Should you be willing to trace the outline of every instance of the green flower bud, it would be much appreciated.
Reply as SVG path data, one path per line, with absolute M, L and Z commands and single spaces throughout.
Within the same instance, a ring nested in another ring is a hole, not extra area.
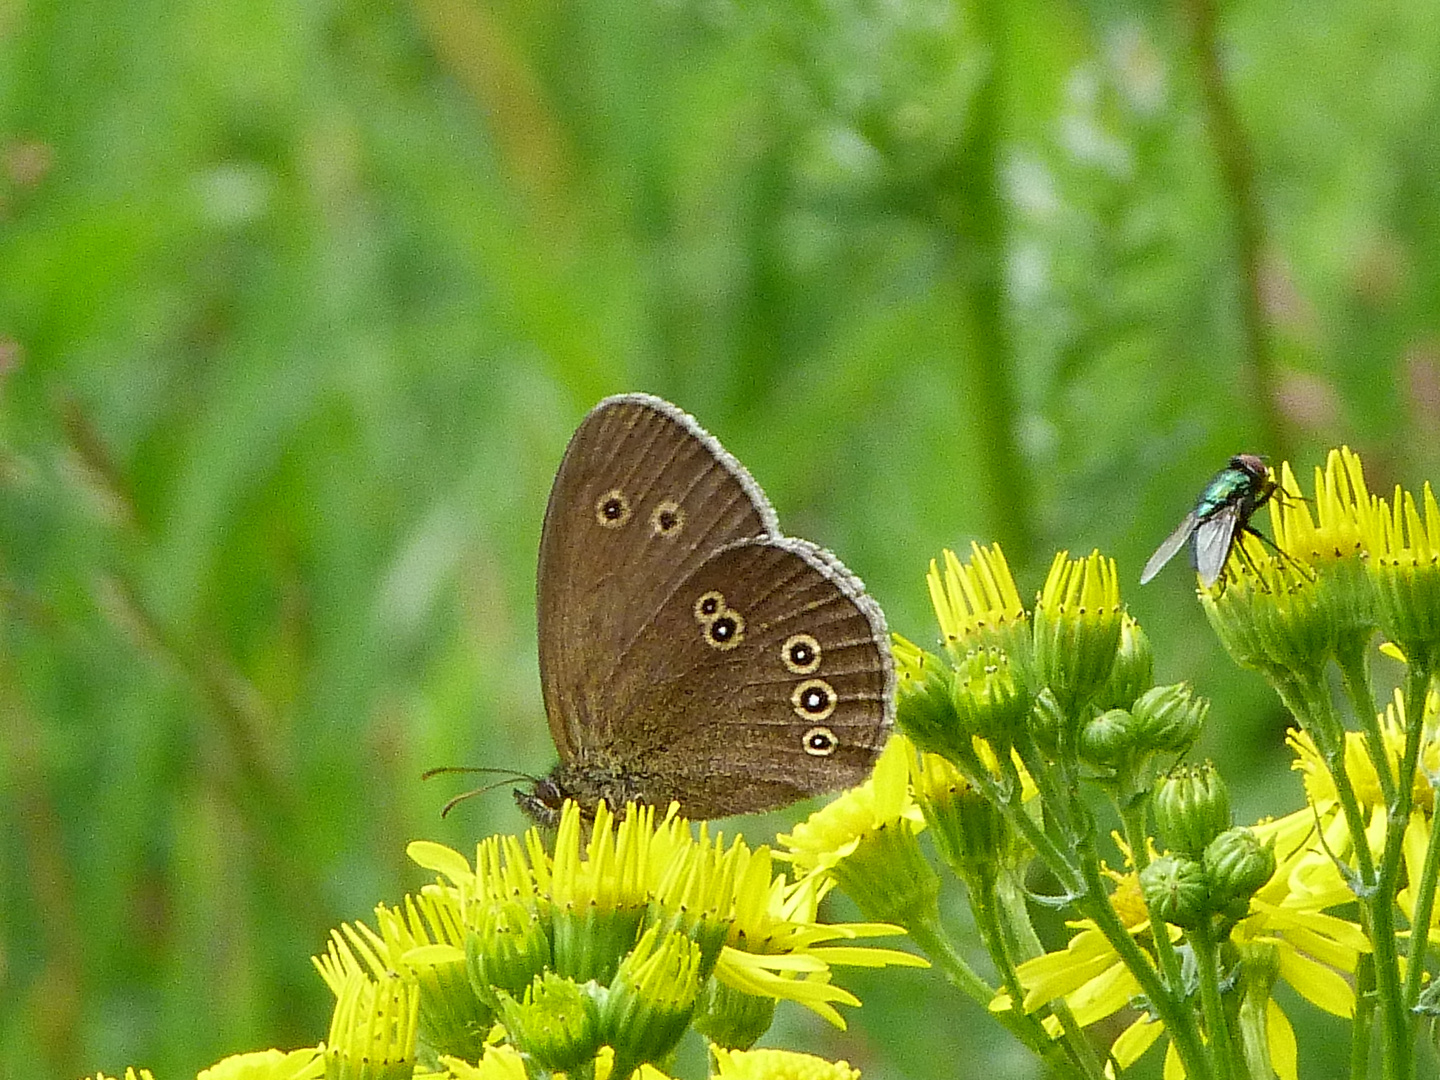
M 1232 918 L 1243 918 L 1248 909 L 1251 897 L 1271 879 L 1277 869 L 1272 840 L 1269 844 L 1262 843 L 1251 829 L 1244 827 L 1233 827 L 1217 835 L 1204 850 L 1203 863 L 1210 881 L 1214 905 Z
M 1143 753 L 1165 753 L 1182 754 L 1188 751 L 1200 734 L 1209 706 L 1209 700 L 1194 695 L 1187 683 L 1153 687 L 1140 695 L 1131 710 L 1136 722 L 1136 734 L 1139 750 Z
M 1259 561 L 1255 570 L 1246 565 L 1238 572 L 1231 572 L 1214 586 L 1199 590 L 1203 609 L 1221 641 L 1236 662 L 1272 677 L 1318 679 L 1336 646 L 1339 628 L 1331 606 L 1332 595 L 1329 587 L 1304 566 L 1273 556 Z
M 1131 714 L 1123 709 L 1115 708 L 1092 717 L 1080 731 L 1079 754 L 1082 761 L 1098 769 L 1117 770 L 1134 760 L 1136 747 L 1135 722 Z
M 547 1072 L 566 1072 L 593 1061 L 601 1046 L 598 1005 L 594 993 L 566 978 L 548 972 L 535 979 L 520 1001 L 504 991 L 498 993 L 503 1023 L 512 1043 Z
M 502 990 L 512 995 L 520 995 L 538 974 L 552 966 L 551 944 L 544 925 L 537 913 L 517 901 L 502 901 L 490 905 L 481 913 L 478 929 L 467 935 L 465 945 L 467 969 L 473 987 L 478 996 L 494 1009 L 499 1010 L 500 1001 L 496 991 Z
M 1112 708 L 1131 709 L 1138 697 L 1153 685 L 1153 655 L 1148 638 L 1138 622 L 1126 612 L 1121 619 L 1119 645 L 1110 677 L 1097 695 L 1095 704 L 1103 711 Z
M 1009 829 L 1002 811 L 976 790 L 951 765 L 933 754 L 925 759 L 923 770 L 915 786 L 915 796 L 931 832 L 936 847 L 946 862 L 972 889 L 988 889 L 998 877 L 1009 838 Z
M 1152 807 L 1158 837 L 1165 848 L 1195 858 L 1201 857 L 1209 843 L 1231 825 L 1231 814 L 1227 786 L 1211 762 L 1202 765 L 1180 767 L 1158 781 L 1152 792 Z
M 581 905 L 568 904 L 556 907 L 552 915 L 550 929 L 554 971 L 581 984 L 593 980 L 603 985 L 608 984 L 622 959 L 634 945 L 646 912 L 644 907 L 610 907 L 592 903 Z
M 1382 632 L 1399 646 L 1410 663 L 1431 667 L 1440 652 L 1440 507 L 1427 480 L 1418 504 L 1412 493 L 1397 489 L 1393 509 L 1386 500 L 1379 499 L 1368 542 L 1371 555 L 1368 570 L 1375 589 L 1376 611 Z
M 1202 926 L 1210 913 L 1208 877 L 1203 865 L 1198 861 L 1179 855 L 1167 855 L 1156 859 L 1140 873 L 1139 880 L 1142 893 L 1153 917 L 1186 929 L 1194 929 Z
M 645 931 L 632 952 L 622 962 L 608 991 L 604 994 L 600 1012 L 601 1038 L 615 1050 L 613 1077 L 627 1077 L 641 1065 L 662 1060 L 673 1051 L 689 1024 L 699 996 L 700 947 L 680 933 L 661 933 L 653 927 Z
M 896 700 L 896 723 L 920 750 L 944 755 L 952 760 L 968 748 L 969 735 L 962 729 L 954 701 L 954 678 L 948 667 L 937 657 L 920 651 L 918 660 L 901 667 Z
M 716 978 L 710 978 L 702 990 L 692 1026 L 712 1043 L 725 1049 L 749 1049 L 769 1028 L 774 1018 L 776 998 L 747 993 L 732 987 Z
M 1034 655 L 1037 677 L 1050 688 L 1064 710 L 1071 713 L 1090 702 L 1108 681 L 1116 661 L 1123 610 L 1120 601 L 1114 561 L 1096 553 L 1071 562 L 1064 551 L 1057 554 L 1033 613 Z
M 867 921 L 892 923 L 907 928 L 938 913 L 939 878 L 921 850 L 910 821 L 901 819 L 879 825 L 865 834 L 854 851 L 834 866 L 832 871 L 842 889 L 857 904 Z
M 1031 699 L 1022 681 L 1015 678 L 1007 654 L 996 646 L 970 649 L 955 667 L 952 693 L 955 712 L 961 730 L 985 739 L 999 753 L 1006 753 L 1015 740 L 1017 729 L 1029 713 Z
M 1035 695 L 1029 719 L 1029 732 L 1040 752 L 1050 760 L 1057 758 L 1062 739 L 1069 722 L 1067 717 L 1053 693 L 1047 686 Z

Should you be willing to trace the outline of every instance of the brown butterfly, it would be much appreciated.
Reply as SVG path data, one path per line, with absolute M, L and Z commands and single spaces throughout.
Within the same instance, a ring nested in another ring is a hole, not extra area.
M 550 495 L 540 547 L 537 590 L 539 657 L 544 702 L 561 763 L 516 799 L 537 822 L 553 822 L 567 796 L 591 813 L 602 798 L 614 809 L 631 799 L 663 807 L 675 800 L 689 818 L 708 818 L 772 809 L 804 797 L 853 785 L 866 778 L 893 725 L 895 678 L 884 615 L 860 582 L 835 556 L 811 543 L 781 535 L 772 505 L 747 470 L 686 412 L 650 394 L 627 394 L 604 399 L 589 413 L 570 441 Z

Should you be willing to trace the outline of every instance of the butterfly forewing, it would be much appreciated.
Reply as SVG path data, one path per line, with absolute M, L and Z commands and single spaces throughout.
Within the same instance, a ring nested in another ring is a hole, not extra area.
M 634 394 L 605 399 L 590 412 L 572 438 L 553 485 L 542 534 L 537 581 L 538 634 L 542 688 L 552 734 L 563 759 L 574 757 L 585 744 L 613 742 L 616 716 L 611 689 L 644 629 L 677 589 L 718 548 L 738 539 L 778 534 L 774 511 L 744 467 L 682 410 L 656 397 Z
M 591 748 L 599 761 L 635 775 L 645 800 L 661 806 L 676 798 L 688 815 L 705 817 L 770 809 L 806 796 L 860 783 L 868 774 L 893 722 L 894 675 L 883 616 L 857 578 L 832 556 L 804 540 L 765 538 L 735 543 L 712 554 L 666 602 L 621 659 L 606 707 L 626 718 L 624 738 Z

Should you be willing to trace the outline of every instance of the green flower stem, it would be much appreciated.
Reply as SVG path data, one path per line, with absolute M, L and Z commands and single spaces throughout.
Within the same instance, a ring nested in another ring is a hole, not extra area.
M 1352 1024 L 1351 1061 L 1350 1080 L 1366 1080 L 1369 1070 L 1375 1010 L 1375 983 L 1374 958 L 1372 954 L 1363 953 L 1358 957 L 1355 975 L 1355 1014 Z M 1368 937 L 1368 917 L 1361 909 L 1362 921 Z
M 1387 884 L 1377 874 L 1365 829 L 1365 820 L 1344 763 L 1344 735 L 1327 692 L 1300 681 L 1277 677 L 1274 682 L 1285 704 L 1316 740 L 1336 789 L 1349 832 L 1358 867 L 1360 883 L 1359 898 L 1369 916 L 1378 1002 L 1387 1051 L 1382 1055 L 1388 1080 L 1408 1080 L 1410 1074 L 1411 1040 L 1401 992 L 1394 918 L 1394 905 L 1403 825 L 1397 830 L 1396 855 Z M 1408 820 L 1411 797 L 1413 766 L 1408 771 L 1403 760 L 1397 788 Z M 1409 686 L 1416 676 L 1413 667 L 1407 679 L 1407 709 L 1410 701 Z M 1390 835 L 1387 829 L 1386 855 L 1390 848 Z M 1425 684 L 1421 683 L 1422 707 Z
M 1387 805 L 1395 798 L 1395 785 L 1379 722 L 1372 682 L 1363 644 L 1358 648 L 1343 643 L 1337 650 L 1336 659 L 1347 695 L 1364 734 L 1366 745 Z
M 1149 852 L 1145 827 L 1145 800 L 1131 800 L 1128 809 L 1117 802 L 1116 808 L 1120 815 L 1136 872 L 1142 872 L 1149 864 Z M 1151 931 L 1161 971 L 1167 985 L 1175 995 L 1180 995 L 1183 984 L 1179 960 L 1165 924 L 1146 903 L 1150 914 Z
M 1013 936 L 1016 953 L 1022 961 L 1032 959 L 1043 954 L 1045 949 L 1032 924 L 1023 888 L 1012 873 L 1003 872 L 997 884 L 997 895 L 1010 932 Z
M 1079 912 L 1093 921 L 1134 976 L 1167 1030 L 1190 1080 L 1212 1080 L 1214 1072 L 1196 1026 L 1194 1016 L 1181 997 L 1164 984 L 1157 970 L 1120 920 L 1109 900 L 1098 854 L 1092 841 L 1088 839 L 1080 847 L 1080 866 L 1086 889 L 1075 901 Z
M 1027 1045 L 1055 1045 L 1037 1016 L 1024 1010 L 1025 993 L 1006 943 L 1007 936 L 1002 925 L 995 883 L 969 882 L 972 909 L 982 938 L 1012 1003 L 1012 1011 L 1023 1019 L 1032 1036 L 1026 1040 Z M 1103 1069 L 1083 1033 L 1075 1024 L 1071 1015 L 1071 1027 L 1065 1027 L 1067 1056 L 1089 1080 L 1103 1080 Z
M 995 992 L 957 952 L 933 915 L 923 915 L 907 924 L 906 929 L 918 948 L 943 972 L 952 984 L 987 1011 Z M 1060 1076 L 1078 1076 L 1083 1074 L 1072 1061 L 1065 1045 L 1052 1040 L 1037 1020 L 1022 1012 L 1023 998 L 1012 998 L 1013 1007 L 1010 1011 L 989 1013 Z
M 1240 1001 L 1235 1016 L 1235 1025 L 1244 1066 L 1249 1077 L 1272 1077 L 1275 1073 L 1270 1052 L 1270 1035 L 1268 1008 L 1279 969 L 1279 946 L 1252 944 L 1241 950 Z
M 1072 895 L 1081 891 L 1081 882 L 1074 866 L 1049 836 L 1023 808 L 1021 787 L 1018 778 L 1007 785 L 1008 790 L 1003 789 L 973 753 L 964 756 L 957 763 L 968 780 L 990 801 L 1001 808 L 1011 826 L 1021 833 L 1039 857 L 1056 876 L 1065 890 Z
M 1396 784 L 1396 797 L 1388 807 L 1386 834 L 1372 910 L 1378 988 L 1382 1022 L 1385 1032 L 1385 1052 L 1383 1056 L 1387 1076 L 1393 1080 L 1405 1080 L 1412 1075 L 1414 1026 L 1400 987 L 1394 923 L 1395 900 L 1399 887 L 1405 834 L 1412 813 L 1414 785 L 1424 727 L 1424 712 L 1430 681 L 1429 667 L 1412 662 L 1408 668 L 1405 684 L 1406 740 Z M 1412 939 L 1411 950 L 1417 946 Z
M 1283 701 L 1305 730 L 1311 734 L 1331 776 L 1341 805 L 1358 865 L 1362 901 L 1367 899 L 1373 894 L 1376 883 L 1376 873 L 1365 830 L 1366 823 L 1348 773 L 1344 766 L 1344 733 L 1333 711 L 1333 704 L 1324 690 L 1316 690 L 1313 685 L 1272 673 L 1272 678 Z
M 1073 832 L 1067 811 L 1067 801 L 1063 796 L 1062 789 L 1054 783 L 1054 771 L 1043 756 L 1031 735 L 1027 732 L 1021 732 L 1014 745 L 1016 751 L 1037 789 L 1042 805 L 1050 808 L 1067 832 Z
M 1213 924 L 1203 923 L 1200 927 L 1187 933 L 1187 939 L 1195 950 L 1202 1002 L 1213 1060 L 1216 1064 L 1216 1080 L 1231 1080 L 1234 1074 L 1234 1055 L 1227 1018 L 1219 987 L 1218 951 Z
M 1417 1004 L 1424 972 L 1424 963 L 1434 905 L 1437 879 L 1440 875 L 1440 830 L 1432 825 L 1424 862 L 1414 900 L 1410 944 L 1407 962 L 1403 1001 L 1408 1012 Z
M 996 887 L 999 909 L 1003 914 L 1008 946 L 1020 961 L 1032 959 L 1043 954 L 1045 950 L 1031 922 L 1024 892 L 1010 873 L 1002 873 Z M 1080 1063 L 1090 1072 L 1089 1061 L 1094 1060 L 1094 1051 L 1069 1006 L 1062 998 L 1050 1003 L 1050 1007 L 1073 1045 L 1072 1053 L 1083 1055 Z

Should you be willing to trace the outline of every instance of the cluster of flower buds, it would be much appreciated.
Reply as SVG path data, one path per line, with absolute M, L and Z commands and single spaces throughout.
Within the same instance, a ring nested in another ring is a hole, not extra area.
M 1272 844 L 1264 844 L 1250 828 L 1232 826 L 1228 788 L 1212 764 L 1182 767 L 1161 778 L 1152 791 L 1152 807 L 1158 836 L 1168 853 L 1150 863 L 1140 874 L 1140 885 L 1150 910 L 1158 918 L 1185 929 L 1196 929 L 1215 917 L 1235 921 L 1245 916 L 1252 895 L 1269 881 L 1277 866 Z
M 903 641 L 896 647 L 901 680 L 897 722 L 921 750 L 942 755 L 968 774 L 974 771 L 980 742 L 1003 764 L 1014 748 L 1029 768 L 1056 763 L 1069 770 L 1082 764 L 1090 776 L 1132 788 L 1143 780 L 1142 769 L 1159 755 L 1181 756 L 1196 742 L 1209 704 L 1184 685 L 1153 686 L 1153 655 L 1146 634 L 1120 603 L 1114 562 L 1096 553 L 1076 561 L 1059 554 L 1031 613 L 1020 607 L 999 547 L 976 548 L 968 565 L 947 552 L 945 574 L 932 564 L 931 585 L 947 653 L 944 659 Z

